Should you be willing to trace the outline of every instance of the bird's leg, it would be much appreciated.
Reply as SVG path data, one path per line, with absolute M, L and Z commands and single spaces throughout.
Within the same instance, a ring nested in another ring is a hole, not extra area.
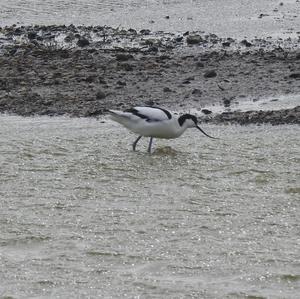
M 142 137 L 143 136 L 139 136 L 134 142 L 132 145 L 133 147 L 133 151 L 135 151 L 136 150 L 136 146 L 138 142 Z
M 150 140 L 148 148 L 148 153 L 151 153 L 151 147 L 152 145 L 153 137 L 150 137 Z

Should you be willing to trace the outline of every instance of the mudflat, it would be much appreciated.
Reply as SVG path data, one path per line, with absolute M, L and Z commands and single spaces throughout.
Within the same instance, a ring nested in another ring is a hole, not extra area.
M 266 38 L 237 40 L 232 38 L 221 38 L 214 34 L 206 34 L 202 32 L 187 32 L 180 34 L 159 32 L 153 33 L 148 30 L 121 29 L 104 26 L 37 26 L 8 26 L 0 29 L 0 112 L 26 116 L 37 115 L 66 115 L 80 117 L 98 116 L 104 114 L 109 108 L 122 109 L 135 105 L 158 105 L 177 111 L 196 109 L 205 121 L 249 123 L 265 123 L 280 124 L 285 123 L 300 124 L 300 110 L 298 105 L 285 109 L 265 111 L 230 111 L 232 104 L 236 107 L 245 100 L 259 102 L 262 98 L 294 95 L 300 93 L 300 62 L 299 39 Z M 211 113 L 210 106 L 224 107 L 219 113 Z

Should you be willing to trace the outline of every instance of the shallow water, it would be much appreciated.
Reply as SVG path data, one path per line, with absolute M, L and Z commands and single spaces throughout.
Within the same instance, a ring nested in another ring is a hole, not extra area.
M 153 155 L 146 154 L 147 141 L 142 139 L 137 152 L 132 152 L 130 146 L 135 137 L 109 120 L 54 118 L 25 118 L 1 115 L 0 123 L 0 298 L 298 298 L 300 290 L 299 211 L 300 177 L 299 126 L 222 126 L 202 125 L 207 132 L 223 139 L 211 140 L 191 129 L 180 138 L 172 141 L 155 140 Z
M 228 107 L 224 108 L 224 105 L 208 105 L 204 107 L 210 110 L 214 113 L 221 113 L 225 111 L 244 111 L 242 112 L 251 111 L 275 111 L 285 109 L 292 109 L 299 106 L 300 100 L 300 94 L 290 94 L 286 95 L 279 95 L 276 97 L 273 96 L 257 98 L 249 97 L 236 98 Z M 190 110 L 195 114 L 199 113 L 199 109 Z
M 214 33 L 224 37 L 235 37 L 242 38 L 246 36 L 250 38 L 255 36 L 262 37 L 270 35 L 277 37 L 297 36 L 296 32 L 299 26 L 300 4 L 295 0 L 255 0 L 251 1 L 229 0 L 150 0 L 143 1 L 137 0 L 91 0 L 87 1 L 81 0 L 27 0 L 0 0 L 0 26 L 9 25 L 16 23 L 20 25 L 43 24 L 64 24 L 105 25 L 128 28 L 143 29 L 147 28 L 155 31 L 178 32 L 202 30 L 210 33 Z M 280 1 L 284 5 L 279 5 Z

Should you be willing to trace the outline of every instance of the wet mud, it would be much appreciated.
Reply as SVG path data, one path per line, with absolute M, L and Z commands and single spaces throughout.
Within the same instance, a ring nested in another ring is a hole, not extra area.
M 134 105 L 158 105 L 176 111 L 196 109 L 205 121 L 211 121 L 216 123 L 235 122 L 242 124 L 255 123 L 281 124 L 286 123 L 299 124 L 299 107 L 274 111 L 227 111 L 233 102 L 237 105 L 245 100 L 259 101 L 265 97 L 300 93 L 300 62 L 299 39 L 273 39 L 237 40 L 230 38 L 221 38 L 215 35 L 202 32 L 188 32 L 181 34 L 173 34 L 162 32 L 153 33 L 146 29 L 139 31 L 97 26 L 82 27 L 70 26 L 13 26 L 0 28 L 0 112 L 25 116 L 40 115 L 67 115 L 77 117 L 95 117 L 105 114 L 108 109 L 124 109 Z M 210 110 L 205 107 L 219 104 L 225 110 L 217 115 L 210 115 Z

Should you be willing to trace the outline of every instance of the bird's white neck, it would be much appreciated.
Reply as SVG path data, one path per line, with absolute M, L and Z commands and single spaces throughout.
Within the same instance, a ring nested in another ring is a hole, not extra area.
M 181 124 L 180 125 L 179 118 L 178 118 L 174 121 L 176 121 L 176 133 L 177 137 L 181 136 L 185 131 L 186 129 L 190 127 L 190 124 L 187 122 L 186 121 Z

